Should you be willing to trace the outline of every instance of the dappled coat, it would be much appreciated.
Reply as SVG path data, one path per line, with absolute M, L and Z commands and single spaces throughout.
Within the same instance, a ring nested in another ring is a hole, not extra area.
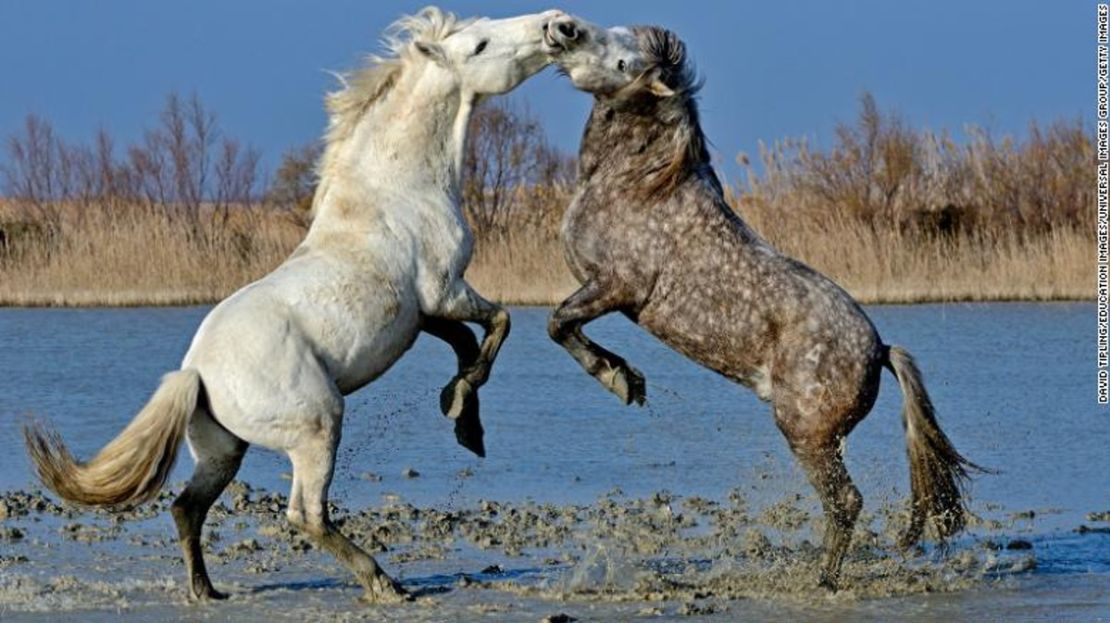
M 549 332 L 591 374 L 626 403 L 643 403 L 647 392 L 643 375 L 620 357 L 589 340 L 581 330 L 586 321 L 619 310 L 669 346 L 702 365 L 747 386 L 772 405 L 775 420 L 823 501 L 827 522 L 822 584 L 833 589 L 862 501 L 840 456 L 844 438 L 874 405 L 883 366 L 895 372 L 906 398 L 904 410 L 913 494 L 911 525 L 902 539 L 907 546 L 920 538 L 926 518 L 932 518 L 941 537 L 959 530 L 965 520 L 959 485 L 971 465 L 958 454 L 938 426 L 918 370 L 906 350 L 884 345 L 872 323 L 851 296 L 825 276 L 772 248 L 730 208 L 710 162 L 694 99 L 699 86 L 686 59 L 685 46 L 672 32 L 657 28 L 603 30 L 587 27 L 579 37 L 584 43 L 560 65 L 576 84 L 596 97 L 581 146 L 577 189 L 562 223 L 566 260 L 583 287 L 562 303 L 550 319 Z M 618 56 L 620 71 L 605 73 Z M 639 72 L 620 82 L 630 65 Z

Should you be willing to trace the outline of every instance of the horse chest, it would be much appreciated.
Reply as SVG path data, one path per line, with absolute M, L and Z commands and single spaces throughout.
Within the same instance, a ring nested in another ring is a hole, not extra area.
M 459 208 L 455 205 L 453 209 L 435 214 L 421 222 L 415 233 L 419 234 L 418 243 L 424 251 L 419 256 L 424 263 L 427 272 L 437 277 L 445 275 L 452 277 L 461 276 L 472 257 L 474 241 L 473 235 Z
M 613 199 L 592 185 L 580 190 L 565 213 L 562 230 L 566 258 L 573 272 L 579 275 L 590 275 L 616 268 L 623 260 L 635 260 L 631 252 L 626 248 L 627 242 L 637 238 L 632 231 L 634 227 L 630 220 L 614 209 Z

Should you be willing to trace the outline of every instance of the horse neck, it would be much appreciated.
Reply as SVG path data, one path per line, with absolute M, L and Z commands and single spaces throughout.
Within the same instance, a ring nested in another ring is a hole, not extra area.
M 713 190 L 714 200 L 702 200 L 698 206 L 684 206 L 680 209 L 704 209 L 716 211 L 729 222 L 744 243 L 763 245 L 762 239 L 726 202 L 723 187 L 711 165 L 696 107 L 692 100 L 667 102 L 667 108 L 648 115 L 642 110 L 618 110 L 600 101 L 596 102 L 586 129 L 580 153 L 579 183 L 616 190 L 632 201 L 611 201 L 601 206 L 590 205 L 591 209 L 623 210 L 649 202 L 660 202 L 673 187 L 667 184 L 657 184 L 673 165 L 680 168 L 678 179 L 695 176 Z
M 420 68 L 405 68 L 393 88 L 367 110 L 341 145 L 329 146 L 324 157 L 313 228 L 356 225 L 358 221 L 374 220 L 378 213 L 389 210 L 396 197 L 410 197 L 415 199 L 400 208 L 409 212 L 446 206 L 451 210 L 457 210 L 461 164 L 467 129 L 474 102 L 473 95 L 463 93 L 453 75 L 428 61 Z
M 699 141 L 693 161 L 685 161 L 685 167 L 708 165 L 708 158 L 700 144 L 702 137 L 694 103 L 688 101 L 662 102 L 638 107 L 632 106 L 617 107 L 597 99 L 591 113 L 580 150 L 580 176 L 587 178 L 596 176 L 622 178 L 631 175 L 639 182 L 645 181 L 640 176 L 669 167 L 681 153 L 691 138 Z

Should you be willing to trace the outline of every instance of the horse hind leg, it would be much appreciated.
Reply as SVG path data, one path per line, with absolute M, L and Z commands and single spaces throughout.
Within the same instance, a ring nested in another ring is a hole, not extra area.
M 805 470 L 810 483 L 816 489 L 821 500 L 826 522 L 823 544 L 823 559 L 819 585 L 833 591 L 837 590 L 842 563 L 850 543 L 854 527 L 862 507 L 862 496 L 852 482 L 844 464 L 839 449 L 835 447 L 827 447 L 814 452 L 796 450 L 795 453 Z
M 335 453 L 340 438 L 337 432 L 326 439 L 314 439 L 289 451 L 289 455 L 293 465 L 293 481 L 287 514 L 289 521 L 296 527 L 306 533 L 313 542 L 336 557 L 338 561 L 352 573 L 365 591 L 364 600 L 374 603 L 399 602 L 409 597 L 402 587 L 381 569 L 374 558 L 344 535 L 332 524 L 327 511 L 327 494 L 333 474 Z
M 186 487 L 170 506 L 177 529 L 189 580 L 188 592 L 190 599 L 199 601 L 226 598 L 225 594 L 215 590 L 208 575 L 203 558 L 201 539 L 202 528 L 209 509 L 236 474 L 248 446 L 213 420 L 205 410 L 197 410 L 191 418 L 188 431 L 188 439 L 196 461 L 194 472 Z
M 853 483 L 843 461 L 839 437 L 820 434 L 822 438 L 814 439 L 819 433 L 805 429 L 804 420 L 791 418 L 789 413 L 776 406 L 775 413 L 777 423 L 786 436 L 794 454 L 806 472 L 807 478 L 818 494 L 822 504 L 826 524 L 823 542 L 823 557 L 819 585 L 833 591 L 837 589 L 842 563 L 850 543 L 854 527 L 862 508 L 862 496 Z

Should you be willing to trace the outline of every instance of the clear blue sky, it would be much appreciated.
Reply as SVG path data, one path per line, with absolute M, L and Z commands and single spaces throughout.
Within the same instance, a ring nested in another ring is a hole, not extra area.
M 727 176 L 734 177 L 737 152 L 756 153 L 758 141 L 805 136 L 823 146 L 830 143 L 835 122 L 853 118 L 861 91 L 870 90 L 883 108 L 894 108 L 916 127 L 961 129 L 967 122 L 987 126 L 997 133 L 1023 134 L 1029 121 L 1082 116 L 1087 124 L 1093 123 L 1095 2 L 1086 0 L 1062 2 L 945 0 L 760 2 L 675 0 L 543 1 L 502 2 L 467 0 L 440 3 L 460 15 L 504 16 L 558 7 L 602 24 L 658 23 L 677 31 L 685 40 L 707 82 L 702 97 L 703 121 Z M 323 129 L 322 94 L 336 84 L 323 70 L 343 70 L 357 65 L 365 52 L 377 51 L 380 32 L 400 14 L 418 10 L 425 2 L 249 0 L 99 0 L 0 0 L 0 134 L 7 136 L 30 111 L 47 117 L 66 138 L 85 140 L 102 124 L 122 142 L 139 137 L 142 126 L 152 123 L 168 91 L 196 92 L 219 116 L 225 131 L 260 148 L 271 166 L 286 147 L 316 138 Z M 590 100 L 548 69 L 516 91 L 542 119 L 551 139 L 564 150 L 576 150 Z

